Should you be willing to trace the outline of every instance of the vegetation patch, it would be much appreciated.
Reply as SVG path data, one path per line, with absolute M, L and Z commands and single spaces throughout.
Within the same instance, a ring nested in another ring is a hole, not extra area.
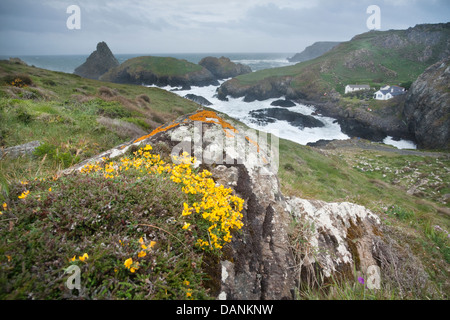
M 150 153 L 151 147 L 147 146 L 135 152 L 133 157 L 125 157 L 116 162 L 107 161 L 86 166 L 80 174 L 63 177 L 52 177 L 21 182 L 13 185 L 2 206 L 0 228 L 0 299 L 7 299 L 179 299 L 209 299 L 208 288 L 204 285 L 209 276 L 204 272 L 203 256 L 205 252 L 220 256 L 222 247 L 231 240 L 231 232 L 241 228 L 243 200 L 231 194 L 231 190 L 216 185 L 207 171 L 200 172 L 192 167 L 195 159 L 183 156 L 179 165 L 166 164 L 158 155 Z M 70 290 L 68 284 L 70 274 L 65 272 L 72 266 L 77 266 L 81 272 L 81 288 Z

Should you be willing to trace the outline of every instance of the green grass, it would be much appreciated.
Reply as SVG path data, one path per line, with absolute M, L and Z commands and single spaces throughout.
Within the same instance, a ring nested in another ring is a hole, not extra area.
M 150 71 L 158 76 L 178 76 L 202 70 L 202 67 L 196 64 L 183 60 L 177 59 L 170 57 L 143 56 L 127 60 L 118 68 L 123 69 L 128 69 L 130 73 L 134 73 L 142 71 Z
M 169 92 L 156 88 L 108 83 L 81 78 L 75 75 L 41 69 L 2 61 L 0 67 L 0 147 L 10 147 L 37 140 L 44 144 L 53 146 L 58 154 L 63 155 L 59 162 L 57 157 L 47 156 L 40 154 L 30 158 L 0 160 L 0 170 L 6 182 L 18 181 L 43 176 L 65 167 L 93 156 L 130 139 L 143 132 L 150 132 L 157 127 L 183 114 L 195 111 L 198 105 Z M 30 85 L 18 87 L 11 85 L 11 80 L 21 76 Z M 133 130 L 123 125 L 108 125 L 114 119 L 135 125 L 139 130 Z M 97 121 L 103 117 L 102 123 Z

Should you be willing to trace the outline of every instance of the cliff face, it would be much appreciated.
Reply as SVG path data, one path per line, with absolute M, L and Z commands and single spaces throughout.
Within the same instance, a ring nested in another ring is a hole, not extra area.
M 97 44 L 97 49 L 89 56 L 84 64 L 75 69 L 74 73 L 81 76 L 85 78 L 93 79 L 97 80 L 104 74 L 114 67 L 119 66 L 119 62 L 114 56 L 109 48 L 105 42 L 101 42 Z
M 341 279 L 354 279 L 355 271 L 366 279 L 372 279 L 371 288 L 380 288 L 380 270 L 384 276 L 394 273 L 409 273 L 397 262 L 406 260 L 396 248 L 397 245 L 384 236 L 379 218 L 364 207 L 348 203 L 328 203 L 297 198 L 285 198 L 281 191 L 277 173 L 277 148 L 265 148 L 260 139 L 237 123 L 227 120 L 211 111 L 202 111 L 197 113 L 184 116 L 155 130 L 147 135 L 114 148 L 65 172 L 67 174 L 82 168 L 86 163 L 100 161 L 105 157 L 111 159 L 124 155 L 130 148 L 141 144 L 166 145 L 160 149 L 177 156 L 180 152 L 187 152 L 196 157 L 200 168 L 210 170 L 216 183 L 233 189 L 235 194 L 245 201 L 243 212 L 243 228 L 234 234 L 230 244 L 224 247 L 222 257 L 215 261 L 208 261 L 208 273 L 214 283 L 211 294 L 219 299 L 236 300 L 267 300 L 292 299 L 296 286 L 317 284 L 337 276 Z
M 431 66 L 413 83 L 407 95 L 404 111 L 404 115 L 411 133 L 415 135 L 419 147 L 432 149 L 436 148 L 441 149 L 450 149 L 450 93 L 449 89 L 450 77 L 450 57 Z
M 324 54 L 340 44 L 340 42 L 317 42 L 312 45 L 306 48 L 303 52 L 295 54 L 292 58 L 291 58 L 286 59 L 290 62 L 302 62 L 314 59 Z
M 212 57 L 205 57 L 198 63 L 207 69 L 218 79 L 223 79 L 232 78 L 244 74 L 251 73 L 252 71 L 250 67 L 239 63 L 237 64 L 232 62 L 229 58 L 223 57 L 218 58 Z

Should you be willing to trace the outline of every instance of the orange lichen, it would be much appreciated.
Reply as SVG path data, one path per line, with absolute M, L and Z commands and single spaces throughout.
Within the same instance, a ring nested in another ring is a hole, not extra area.
M 236 134 L 240 132 L 229 123 L 225 121 L 217 115 L 214 111 L 210 111 L 204 110 L 205 111 L 200 111 L 193 115 L 188 118 L 193 121 L 198 121 L 206 123 L 212 123 L 220 125 L 223 129 L 227 138 L 233 138 L 235 133 Z M 163 125 L 154 130 L 149 134 L 141 137 L 134 141 L 133 143 L 141 142 L 142 141 L 153 136 L 158 133 L 163 132 L 180 125 L 180 123 L 174 123 L 167 126 Z M 246 135 L 246 140 L 256 146 L 259 154 L 260 148 L 257 142 L 253 141 Z M 185 123 L 189 120 L 184 118 L 183 123 Z
M 163 125 L 154 130 L 149 134 L 141 137 L 134 141 L 133 143 L 136 143 L 144 140 L 158 133 L 166 131 L 179 125 L 179 123 L 174 123 L 172 124 L 167 126 Z
M 257 148 L 258 153 L 260 152 L 260 148 L 257 142 L 254 141 L 247 136 L 244 138 L 250 143 L 256 146 Z
M 222 119 L 223 118 L 218 117 L 216 113 L 212 111 L 201 111 L 189 117 L 189 119 L 193 120 L 194 121 L 199 121 L 207 123 L 213 123 L 221 125 L 227 137 L 233 137 L 235 136 L 229 132 L 238 133 L 238 130 L 237 130 L 230 124 Z

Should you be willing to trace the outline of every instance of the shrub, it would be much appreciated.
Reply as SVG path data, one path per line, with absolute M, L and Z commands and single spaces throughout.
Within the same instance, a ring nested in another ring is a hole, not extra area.
M 102 86 L 98 90 L 99 95 L 105 97 L 110 98 L 116 96 L 117 96 L 117 92 L 115 90 L 111 90 L 110 88 Z
M 56 86 L 57 84 L 56 82 L 50 79 L 45 79 L 41 82 L 43 82 L 43 84 L 51 86 Z
M 31 78 L 27 75 L 22 74 L 19 74 L 15 75 L 7 75 L 3 78 L 3 82 L 8 85 L 11 85 L 16 87 L 20 87 L 20 88 L 33 85 L 33 82 Z
M 28 124 L 32 122 L 34 119 L 32 115 L 27 111 L 25 107 L 21 106 L 20 106 L 15 109 L 15 113 L 18 120 L 24 124 Z
M 137 96 L 137 100 L 142 100 L 148 103 L 152 102 L 151 101 L 149 97 L 145 94 L 140 94 L 142 95 Z
M 393 205 L 389 207 L 388 208 L 386 212 L 389 216 L 394 217 L 400 220 L 408 220 L 414 217 L 414 212 L 404 209 L 398 206 Z
M 219 250 L 221 241 L 225 241 L 231 224 L 221 225 L 228 219 L 210 220 L 227 210 L 227 203 L 237 210 L 241 202 L 229 195 L 225 199 L 226 188 L 217 188 L 206 172 L 200 173 L 192 172 L 191 160 L 176 166 L 163 163 L 158 155 L 150 154 L 151 146 L 136 150 L 133 159 L 125 157 L 116 162 L 109 161 L 85 166 L 83 173 L 63 177 L 21 182 L 12 187 L 4 205 L 4 217 L 15 221 L 13 229 L 6 224 L 0 225 L 0 252 L 0 299 L 209 299 L 207 284 L 208 276 L 205 272 L 204 251 L 209 249 L 203 242 L 196 247 L 197 240 L 209 241 L 208 236 L 212 237 L 208 245 L 210 250 Z M 72 266 L 79 268 L 81 290 L 70 290 L 67 285 L 71 274 L 65 272 Z M 192 191 L 202 186 L 215 193 L 195 195 Z M 56 148 L 48 144 L 39 151 L 52 153 Z M 221 209 L 216 211 L 222 200 L 226 202 Z M 199 213 L 192 209 L 199 206 Z M 214 223 L 224 228 L 215 228 Z M 178 176 L 184 179 L 178 183 Z
M 41 158 L 46 157 L 50 160 L 54 161 L 58 164 L 62 164 L 63 168 L 67 168 L 76 163 L 80 161 L 80 156 L 73 155 L 69 152 L 63 152 L 56 146 L 48 143 L 44 143 L 37 147 L 33 153 L 34 156 Z
M 97 114 L 105 117 L 112 118 L 124 118 L 131 117 L 132 113 L 128 110 L 123 107 L 119 102 L 113 101 L 105 101 L 101 99 L 96 99 L 94 100 L 93 100 L 97 107 Z

